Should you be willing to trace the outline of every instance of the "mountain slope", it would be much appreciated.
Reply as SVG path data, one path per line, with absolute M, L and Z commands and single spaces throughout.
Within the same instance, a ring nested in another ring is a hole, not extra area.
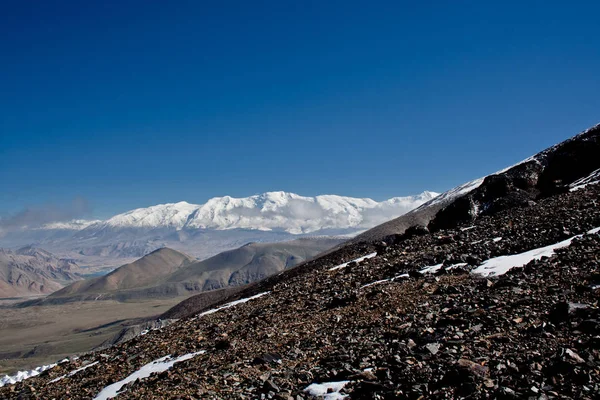
M 217 399 L 262 398 L 346 398 L 350 399 L 491 398 L 596 398 L 600 387 L 600 364 L 598 292 L 600 288 L 600 209 L 597 204 L 600 194 L 593 154 L 596 150 L 598 132 L 589 132 L 549 149 L 544 155 L 484 179 L 479 187 L 456 199 L 469 198 L 468 207 L 449 212 L 454 201 L 442 209 L 444 224 L 430 222 L 431 233 L 421 229 L 418 235 L 402 235 L 387 243 L 354 243 L 251 285 L 232 297 L 197 309 L 186 307 L 189 317 L 119 345 L 52 368 L 44 375 L 0 391 L 0 397 L 23 398 L 34 392 L 37 397 L 57 398 L 67 391 L 73 396 L 107 398 L 118 392 L 131 398 L 195 397 Z M 571 191 L 583 181 L 588 185 Z
M 190 317 L 108 349 L 83 355 L 80 359 L 60 364 L 37 377 L 0 390 L 0 397 L 22 398 L 34 393 L 41 398 L 59 398 L 67 392 L 74 397 L 99 397 L 117 392 L 129 398 L 207 398 L 212 399 L 267 398 L 312 398 L 318 394 L 351 399 L 437 398 L 594 398 L 600 385 L 598 341 L 600 313 L 597 304 L 600 275 L 597 260 L 600 255 L 600 210 L 595 204 L 600 195 L 600 185 L 592 184 L 584 188 L 541 198 L 533 205 L 508 208 L 478 218 L 472 226 L 462 226 L 403 239 L 401 243 L 378 247 L 376 255 L 359 262 L 347 262 L 372 253 L 376 247 L 370 243 L 354 244 L 257 283 L 231 298 L 205 307 Z M 510 256 L 517 259 L 526 252 L 570 240 L 569 244 L 543 258 L 520 258 L 507 273 L 483 278 L 476 270 L 488 261 Z
M 51 298 L 79 295 L 90 295 L 110 293 L 115 291 L 146 287 L 154 285 L 162 281 L 165 277 L 193 262 L 195 260 L 187 255 L 168 248 L 160 248 L 132 263 L 121 266 L 110 273 L 106 275 L 82 281 L 77 282 L 63 289 L 52 294 Z
M 403 234 L 408 228 L 419 225 L 435 229 L 454 226 L 458 223 L 472 221 L 480 216 L 489 215 L 514 206 L 525 206 L 545 197 L 568 190 L 575 181 L 594 176 L 594 172 L 600 167 L 600 123 L 567 140 L 542 151 L 515 165 L 491 175 L 471 181 L 445 192 L 404 215 L 369 230 L 351 239 L 352 243 L 381 240 L 393 235 Z
M 251 243 L 234 250 L 224 252 L 205 260 L 197 262 L 177 271 L 168 278 L 168 282 L 179 282 L 190 283 L 200 286 L 204 290 L 218 289 L 224 287 L 241 285 L 254 282 L 296 265 L 311 258 L 320 253 L 340 243 L 340 239 L 314 238 L 305 238 L 287 242 L 273 243 Z
M 184 254 L 168 248 L 159 249 L 130 264 L 123 265 L 107 275 L 77 282 L 54 293 L 42 301 L 34 302 L 28 305 L 49 304 L 58 304 L 66 302 L 86 300 L 105 300 L 116 299 L 120 301 L 126 300 L 182 296 L 188 294 L 242 285 L 254 282 L 310 259 L 320 253 L 340 243 L 342 239 L 326 238 L 304 238 L 292 241 L 273 243 L 249 243 L 237 249 L 224 252 L 206 260 L 197 261 Z
M 75 274 L 80 268 L 72 260 L 60 259 L 45 250 L 31 247 L 26 247 L 13 251 L 0 248 L 0 298 L 7 297 L 17 297 L 52 293 L 69 283 L 81 279 Z

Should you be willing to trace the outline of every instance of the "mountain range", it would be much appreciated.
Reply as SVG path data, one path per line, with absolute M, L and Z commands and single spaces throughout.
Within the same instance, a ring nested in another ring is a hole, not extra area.
M 201 259 L 241 246 L 249 242 L 273 242 L 291 240 L 299 237 L 352 235 L 410 211 L 435 197 L 437 193 L 427 191 L 415 196 L 397 197 L 381 202 L 366 198 L 355 198 L 332 195 L 309 197 L 283 192 L 270 192 L 245 198 L 217 197 L 199 206 L 185 202 L 165 204 L 132 210 L 103 221 L 90 221 L 80 220 L 52 223 L 37 227 L 27 227 L 10 232 L 0 239 L 2 247 L 15 247 L 33 244 L 65 257 L 75 258 L 84 265 L 121 265 L 120 259 L 133 259 L 141 257 L 159 248 L 169 247 Z
M 131 263 L 123 265 L 106 275 L 79 281 L 53 293 L 45 299 L 33 302 L 30 304 L 60 304 L 68 302 L 88 300 L 117 300 L 122 301 L 182 296 L 212 290 L 245 285 L 283 271 L 307 260 L 339 244 L 343 240 L 328 238 L 302 238 L 297 240 L 273 243 L 249 243 L 237 249 L 226 251 L 205 260 L 199 261 L 187 255 L 169 248 L 161 248 Z
M 197 205 L 184 202 L 165 204 L 132 210 L 115 216 L 103 221 L 74 221 L 69 224 L 50 224 L 40 227 L 45 230 L 66 229 L 79 230 L 82 238 L 94 236 L 103 231 L 130 228 L 156 229 L 169 228 L 178 230 L 187 229 L 212 229 L 216 230 L 241 229 L 268 231 L 281 231 L 293 234 L 304 234 L 332 230 L 355 230 L 368 228 L 387 220 L 392 215 L 400 215 L 437 196 L 438 193 L 426 191 L 416 196 L 398 197 L 380 202 L 367 198 L 356 198 L 333 195 L 323 195 L 312 197 L 307 197 L 285 192 L 269 192 L 244 198 L 234 198 L 229 196 L 213 198 L 203 205 Z

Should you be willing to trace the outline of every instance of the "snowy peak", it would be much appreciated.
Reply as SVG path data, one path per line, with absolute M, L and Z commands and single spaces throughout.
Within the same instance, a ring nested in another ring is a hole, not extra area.
M 309 233 L 327 229 L 340 230 L 369 227 L 386 220 L 403 214 L 418 206 L 435 194 L 431 193 L 412 197 L 391 199 L 380 203 L 368 198 L 363 199 L 331 195 L 322 195 L 314 197 L 307 197 L 285 192 L 268 192 L 263 194 L 242 198 L 225 197 L 212 199 L 197 209 L 189 218 L 185 228 L 235 229 L 280 230 L 294 234 Z
M 183 227 L 189 216 L 199 206 L 183 202 L 178 202 L 153 206 L 146 208 L 141 208 L 129 211 L 125 213 L 117 215 L 105 221 L 102 225 L 115 228 L 124 227 L 155 228 L 162 227 L 179 229 Z
M 268 231 L 284 231 L 294 234 L 310 233 L 325 230 L 365 229 L 408 212 L 435 197 L 437 193 L 427 191 L 415 196 L 397 197 L 380 202 L 367 198 L 356 198 L 333 195 L 321 195 L 313 197 L 307 197 L 292 193 L 277 191 L 240 198 L 236 198 L 228 196 L 212 198 L 202 205 L 197 205 L 184 202 L 165 204 L 136 209 L 113 217 L 103 222 L 90 225 L 88 230 L 131 228 L 157 229 L 161 228 L 182 229 L 246 229 Z
M 73 220 L 64 222 L 57 222 L 49 223 L 44 225 L 39 229 L 48 230 L 79 230 L 84 229 L 91 225 L 102 222 L 101 220 L 87 220 L 77 219 Z

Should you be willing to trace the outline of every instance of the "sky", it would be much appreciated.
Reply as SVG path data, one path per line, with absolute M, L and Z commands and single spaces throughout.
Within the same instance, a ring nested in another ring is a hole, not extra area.
M 242 197 L 278 189 L 304 195 L 335 194 L 380 200 L 430 190 L 439 192 L 506 167 L 600 122 L 600 36 L 597 31 L 599 2 L 372 1 L 188 1 L 166 2 L 121 0 L 96 2 L 64 1 L 4 2 L 0 16 L 0 178 L 0 218 L 31 208 L 69 209 L 72 204 L 87 203 L 86 216 L 103 218 L 134 208 L 182 200 L 199 204 L 214 196 Z

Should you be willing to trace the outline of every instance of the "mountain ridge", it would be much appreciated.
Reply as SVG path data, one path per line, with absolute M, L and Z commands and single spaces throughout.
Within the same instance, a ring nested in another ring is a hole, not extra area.
M 22 303 L 21 306 L 27 306 L 45 304 L 59 304 L 77 301 L 92 300 L 115 300 L 124 301 L 134 299 L 173 297 L 177 296 L 245 285 L 282 271 L 303 262 L 340 243 L 340 239 L 328 238 L 301 238 L 292 241 L 272 243 L 248 243 L 236 249 L 225 251 L 205 260 L 196 260 L 185 254 L 169 248 L 162 248 L 154 251 L 131 263 L 123 265 L 106 275 L 76 282 L 53 293 L 44 299 Z
M 60 289 L 67 284 L 81 279 L 75 273 L 79 271 L 79 266 L 72 260 L 59 258 L 45 250 L 28 246 L 14 251 L 0 248 L 0 298 L 48 294 Z
M 594 173 L 600 166 L 600 160 L 597 156 L 600 151 L 600 122 L 563 141 L 547 148 L 519 162 L 494 173 L 465 183 L 446 191 L 403 215 L 368 230 L 351 239 L 349 243 L 357 243 L 362 241 L 395 240 L 392 236 L 404 234 L 408 229 L 416 226 L 437 229 L 441 226 L 454 226 L 457 222 L 457 218 L 463 221 L 474 220 L 480 215 L 495 211 L 488 208 L 492 205 L 487 199 L 494 198 L 496 211 L 502 207 L 506 207 L 508 202 L 516 202 L 525 205 L 530 201 L 534 202 L 541 196 L 547 196 L 557 192 L 570 190 L 570 186 L 578 180 L 589 179 L 593 181 Z M 440 222 L 445 218 L 448 222 Z
M 310 233 L 325 229 L 363 228 L 368 222 L 364 218 L 376 219 L 375 211 L 380 211 L 380 216 L 403 213 L 437 196 L 436 192 L 426 191 L 414 196 L 395 197 L 378 202 L 369 198 L 357 198 L 335 195 L 301 196 L 294 193 L 278 191 L 280 192 L 268 192 L 243 198 L 227 196 L 210 198 L 205 204 L 192 204 L 185 201 L 161 204 L 131 210 L 114 216 L 103 221 L 92 221 L 88 224 L 80 220 L 67 223 L 56 223 L 44 225 L 41 229 L 72 229 L 79 230 L 84 234 L 104 229 L 127 228 L 135 228 L 158 229 L 163 228 L 188 229 L 252 229 L 269 231 L 280 229 L 293 234 Z M 344 213 L 349 215 L 348 219 L 339 218 Z M 318 219 L 325 216 L 325 222 Z M 285 227 L 291 223 L 293 227 Z
M 351 236 L 405 213 L 435 197 L 437 193 L 426 191 L 418 195 L 393 198 L 379 202 L 366 198 L 361 199 L 334 195 L 307 197 L 285 192 L 270 192 L 244 198 L 235 198 L 228 196 L 215 198 L 202 205 L 191 204 L 186 202 L 170 203 L 132 210 L 98 222 L 78 220 L 67 222 L 49 224 L 42 228 L 31 228 L 15 229 L 0 237 L 0 246 L 10 248 L 35 244 L 63 257 L 74 258 L 82 265 L 103 268 L 121 265 L 124 258 L 128 261 L 141 257 L 158 248 L 167 247 L 204 259 L 224 251 L 236 248 L 248 242 L 271 242 L 286 241 L 307 236 Z

